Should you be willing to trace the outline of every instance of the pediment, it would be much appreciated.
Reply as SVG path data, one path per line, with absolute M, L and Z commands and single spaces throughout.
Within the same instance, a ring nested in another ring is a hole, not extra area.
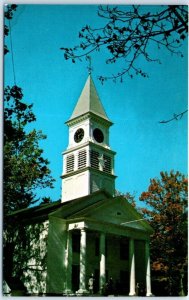
M 116 225 L 120 225 L 129 228 L 134 228 L 139 230 L 152 231 L 151 227 L 143 218 L 127 201 L 127 200 L 122 197 L 116 197 L 112 198 L 106 199 L 93 205 L 91 205 L 83 210 L 74 214 L 69 217 L 72 219 L 80 217 L 80 218 L 83 217 L 92 219 L 96 221 L 104 223 L 108 223 Z

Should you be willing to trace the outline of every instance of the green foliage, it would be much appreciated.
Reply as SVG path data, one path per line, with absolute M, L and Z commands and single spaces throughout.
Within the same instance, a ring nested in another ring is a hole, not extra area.
M 32 111 L 33 104 L 26 104 L 23 100 L 23 93 L 21 88 L 16 85 L 12 87 L 7 86 L 4 90 L 4 179 L 4 199 L 3 203 L 4 215 L 3 257 L 3 277 L 7 282 L 15 287 L 22 286 L 23 292 L 25 289 L 21 283 L 23 277 L 28 290 L 34 294 L 36 290 L 43 293 L 45 289 L 46 253 L 46 244 L 48 227 L 46 223 L 28 225 L 16 220 L 12 217 L 8 218 L 8 214 L 15 210 L 25 208 L 36 202 L 35 195 L 35 188 L 53 187 L 53 180 L 48 167 L 49 161 L 42 157 L 43 151 L 39 145 L 40 141 L 46 138 L 41 131 L 32 130 L 28 132 L 28 125 L 37 119 Z M 5 17 L 9 22 L 9 27 L 4 25 L 4 37 L 8 36 L 10 32 L 10 21 L 18 5 L 6 5 Z M 6 54 L 10 51 L 4 44 L 4 53 Z M 45 198 L 44 202 L 50 202 L 50 198 Z
M 5 6 L 4 18 L 5 17 L 10 23 L 10 21 L 13 17 L 13 15 L 17 8 L 17 5 L 15 4 L 11 4 L 13 5 L 9 5 Z M 10 29 L 7 25 L 4 25 L 4 35 L 5 37 L 9 35 Z M 9 50 L 7 46 L 8 45 L 4 45 L 4 54 L 6 54 L 10 51 Z
M 32 105 L 27 105 L 23 100 L 23 96 L 22 89 L 16 86 L 10 88 L 9 86 L 5 88 L 4 95 L 4 213 L 6 214 L 14 210 L 22 209 L 36 202 L 35 196 L 35 189 L 38 188 L 53 187 L 53 181 L 54 181 L 50 175 L 50 171 L 48 167 L 49 161 L 42 157 L 43 151 L 39 146 L 40 141 L 47 137 L 40 131 L 33 130 L 27 133 L 27 125 L 36 120 L 36 118 L 32 111 Z
M 130 194 L 129 192 L 123 193 L 120 192 L 116 190 L 115 195 L 116 196 L 121 196 L 127 200 L 131 205 L 133 207 L 136 209 L 136 205 L 135 194 Z
M 4 15 L 6 19 L 10 19 L 8 20 L 12 19 L 13 15 L 13 14 L 16 10 L 17 9 L 17 5 L 15 4 L 11 4 L 13 5 L 7 5 L 6 10 Z
M 178 171 L 176 172 L 171 171 L 170 174 L 163 172 L 160 173 L 161 177 L 160 179 L 151 179 L 148 191 L 141 194 L 140 200 L 145 202 L 147 204 L 147 208 L 143 209 L 144 218 L 148 218 L 154 230 L 151 240 L 151 246 L 152 268 L 154 276 L 166 282 L 167 294 L 176 296 L 179 295 L 181 288 L 181 280 L 187 267 L 187 210 L 188 188 L 188 182 L 186 177 Z M 187 288 L 185 284 L 185 293 Z
M 49 198 L 51 197 L 43 197 L 42 199 L 42 203 L 41 201 L 40 205 L 44 204 L 48 204 L 52 202 L 53 201 Z
M 47 244 L 48 226 L 48 222 L 34 223 L 29 225 L 29 224 L 15 220 L 13 216 L 10 221 L 14 220 L 15 228 L 8 228 L 12 230 L 5 231 L 4 254 L 4 258 L 3 262 L 4 266 L 4 277 L 8 283 L 19 283 L 24 282 L 25 287 L 26 288 L 22 287 L 23 290 L 27 291 L 32 294 L 37 293 L 44 293 L 46 290 L 46 282 L 47 260 Z
M 29 132 L 27 130 L 27 125 L 35 121 L 36 117 L 32 111 L 33 104 L 26 104 L 23 100 L 23 92 L 21 88 L 15 85 L 13 87 L 7 86 L 4 90 L 4 214 L 6 215 L 12 211 L 24 208 L 36 202 L 35 195 L 35 188 L 53 187 L 53 181 L 54 181 L 50 175 L 50 171 L 48 167 L 49 161 L 42 157 L 43 150 L 39 146 L 40 141 L 45 139 L 47 137 L 40 131 L 33 130 Z M 17 8 L 17 5 L 13 4 L 14 5 L 7 5 L 4 16 L 9 22 L 13 17 L 13 15 Z M 9 28 L 6 24 L 4 27 L 4 35 L 8 36 L 10 32 Z M 9 51 L 5 44 L 5 54 Z

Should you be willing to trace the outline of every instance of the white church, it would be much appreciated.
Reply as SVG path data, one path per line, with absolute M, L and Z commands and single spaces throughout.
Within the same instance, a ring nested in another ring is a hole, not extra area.
M 93 294 L 104 296 L 107 284 L 110 279 L 113 283 L 111 294 L 134 296 L 138 294 L 138 285 L 142 284 L 146 296 L 152 296 L 151 287 L 149 241 L 153 231 L 151 227 L 123 196 L 115 196 L 115 180 L 114 165 L 115 153 L 109 146 L 109 130 L 113 123 L 109 120 L 98 95 L 92 79 L 89 75 L 71 117 L 66 123 L 69 129 L 68 146 L 63 155 L 62 194 L 61 201 L 29 208 L 12 213 L 9 217 L 10 222 L 20 225 L 15 232 L 14 238 L 6 244 L 8 250 L 12 249 L 13 256 L 6 258 L 11 271 L 7 272 L 4 279 L 14 296 L 14 291 L 20 289 L 24 290 L 25 295 L 66 295 L 89 296 L 89 278 L 93 273 Z M 17 287 L 14 282 L 18 282 Z

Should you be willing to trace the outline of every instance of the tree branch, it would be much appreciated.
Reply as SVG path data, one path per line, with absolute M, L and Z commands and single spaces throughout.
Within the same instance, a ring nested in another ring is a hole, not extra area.
M 185 110 L 185 111 L 179 114 L 175 114 L 172 116 L 174 117 L 168 120 L 165 120 L 158 122 L 162 124 L 168 123 L 174 120 L 178 120 L 177 121 L 181 119 L 182 118 L 184 114 L 188 112 L 188 110 Z

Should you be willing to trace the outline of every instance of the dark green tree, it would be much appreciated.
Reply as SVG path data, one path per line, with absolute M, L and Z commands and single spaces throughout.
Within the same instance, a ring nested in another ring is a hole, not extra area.
M 10 26 L 10 21 L 13 17 L 13 15 L 17 8 L 17 5 L 15 4 L 11 4 L 13 5 L 9 5 L 5 6 L 5 11 L 4 15 L 6 20 L 8 21 L 8 22 Z M 7 37 L 10 33 L 10 28 L 6 23 L 4 26 L 4 36 Z M 4 54 L 6 54 L 10 51 L 9 50 L 6 44 L 4 44 Z
M 132 194 L 128 192 L 124 193 L 121 192 L 116 190 L 115 192 L 115 196 L 119 196 L 123 197 L 127 202 L 128 200 L 128 204 L 129 202 L 133 208 L 134 207 L 136 210 L 136 206 L 135 193 Z
M 154 230 L 154 233 L 151 238 L 151 256 L 153 276 L 156 278 L 156 282 L 164 282 L 165 288 L 161 295 L 162 297 L 167 295 L 174 296 L 183 295 L 187 293 L 187 228 L 187 211 L 188 189 L 188 181 L 186 177 L 178 171 L 176 172 L 171 171 L 170 173 L 164 172 L 160 172 L 160 179 L 151 179 L 148 191 L 141 194 L 140 200 L 144 202 L 147 206 L 143 210 L 144 218 L 147 218 Z M 160 288 L 158 288 L 155 293 L 160 292 Z
M 21 219 L 20 221 L 9 215 L 16 210 L 25 208 L 33 204 L 37 201 L 35 192 L 37 188 L 53 187 L 54 180 L 50 174 L 48 159 L 43 158 L 43 151 L 40 147 L 40 142 L 47 137 L 41 132 L 31 128 L 30 124 L 34 122 L 36 118 L 32 110 L 33 105 L 25 103 L 22 89 L 15 84 L 13 87 L 8 86 L 4 88 L 4 152 L 3 201 L 3 210 L 4 214 L 3 227 L 3 278 L 9 284 L 20 285 L 21 279 L 24 271 L 28 268 L 27 263 L 32 256 L 36 265 L 40 265 L 44 270 L 46 258 L 46 247 L 41 248 L 40 237 L 40 232 L 45 229 L 43 224 L 35 224 L 30 228 L 24 225 Z M 4 25 L 4 33 L 5 37 L 11 34 L 11 30 L 10 21 L 18 5 L 7 5 L 5 13 L 5 18 L 8 25 Z M 38 277 L 38 284 L 41 285 L 41 280 L 40 273 L 36 267 L 35 271 Z M 30 243 L 31 239 L 38 247 L 33 251 Z M 10 53 L 8 47 L 4 44 L 4 54 Z M 41 198 L 44 203 L 51 202 L 50 198 Z M 28 277 L 28 283 L 32 286 L 32 279 Z
M 41 140 L 45 139 L 46 137 L 41 131 L 37 131 L 34 129 L 30 131 L 28 129 L 28 125 L 35 121 L 36 118 L 32 110 L 33 104 L 25 104 L 23 97 L 24 97 L 22 89 L 15 84 L 13 87 L 7 86 L 4 90 L 4 175 L 3 179 L 4 193 L 4 214 L 6 215 L 12 211 L 28 207 L 29 206 L 37 201 L 35 192 L 36 188 L 43 188 L 48 187 L 52 188 L 54 179 L 51 177 L 48 165 L 49 164 L 48 160 L 43 158 L 43 150 L 41 149 L 39 144 Z M 12 19 L 17 7 L 18 6 L 14 4 L 5 6 L 5 19 L 7 24 L 4 25 L 4 36 L 7 37 L 11 32 L 10 20 Z M 8 47 L 4 44 L 4 54 L 10 53 Z
M 34 129 L 30 131 L 27 131 L 27 125 L 35 121 L 35 116 L 32 110 L 32 104 L 26 104 L 23 100 L 23 94 L 21 88 L 15 86 L 11 87 L 7 86 L 4 91 L 4 213 L 6 214 L 14 210 L 25 208 L 36 202 L 36 196 L 35 192 L 36 188 L 53 187 L 53 179 L 50 174 L 50 171 L 48 167 L 49 161 L 43 158 L 43 151 L 39 145 L 40 141 L 46 138 L 41 131 L 37 131 Z

